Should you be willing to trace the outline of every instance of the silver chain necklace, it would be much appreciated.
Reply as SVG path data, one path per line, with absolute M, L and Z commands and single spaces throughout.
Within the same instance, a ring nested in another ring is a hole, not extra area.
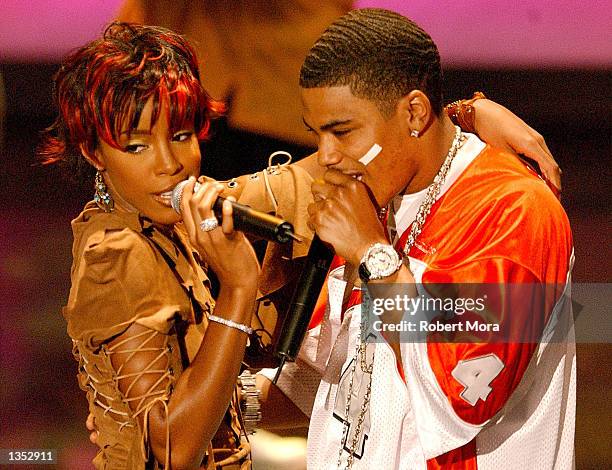
M 368 383 L 362 404 L 357 419 L 356 427 L 350 447 L 345 469 L 350 470 L 353 464 L 355 451 L 361 435 L 365 416 L 368 411 L 371 393 L 372 375 L 374 360 L 374 353 L 368 365 L 366 355 L 367 345 L 362 339 L 365 330 L 363 321 L 360 321 L 360 331 L 352 364 L 347 394 L 347 402 L 345 408 L 345 421 L 343 425 L 343 432 L 337 464 L 337 468 L 341 467 L 344 440 L 348 438 L 349 424 L 348 420 L 351 404 L 356 369 L 358 361 L 363 373 L 369 375 Z M 405 246 L 403 250 L 404 255 L 407 256 L 421 232 L 427 217 L 440 192 L 441 188 L 445 181 L 451 165 L 459 149 L 465 140 L 465 137 L 458 126 L 455 126 L 455 136 L 444 162 L 427 191 L 425 197 L 418 210 Z
M 455 126 L 455 136 L 444 162 L 435 177 L 432 183 L 428 188 L 425 197 L 418 210 L 405 246 L 403 250 L 404 255 L 407 256 L 422 230 L 426 219 L 430 212 L 433 205 L 436 201 L 442 186 L 446 179 L 449 170 L 458 150 L 464 142 L 465 137 L 458 126 Z

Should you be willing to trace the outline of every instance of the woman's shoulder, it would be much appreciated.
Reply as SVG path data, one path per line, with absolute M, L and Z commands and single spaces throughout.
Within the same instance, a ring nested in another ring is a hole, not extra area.
M 73 251 L 74 261 L 71 274 L 71 287 L 68 302 L 63 312 L 67 321 L 70 336 L 75 339 L 88 339 L 98 342 L 125 329 L 132 323 L 147 317 L 159 318 L 157 330 L 166 331 L 171 327 L 170 321 L 177 314 L 185 317 L 190 310 L 189 300 L 176 278 L 169 269 L 163 257 L 142 231 L 126 222 L 123 217 L 101 212 L 83 214 L 73 221 L 75 236 Z
M 91 202 L 86 205 L 81 213 L 71 223 L 74 238 L 73 249 L 73 255 L 75 260 L 80 258 L 79 254 L 93 247 L 109 245 L 116 248 L 121 245 L 127 248 L 147 242 L 142 234 L 143 224 L 138 214 L 117 211 L 105 212 L 97 207 L 95 203 Z

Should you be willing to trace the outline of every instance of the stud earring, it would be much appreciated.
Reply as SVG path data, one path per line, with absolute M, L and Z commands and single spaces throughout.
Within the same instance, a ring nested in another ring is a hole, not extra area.
M 418 138 L 419 136 L 419 131 L 415 129 L 416 130 L 411 130 L 410 135 L 411 137 Z
M 97 170 L 95 178 L 95 187 L 94 200 L 98 207 L 107 212 L 111 212 L 114 207 L 114 202 L 111 196 L 107 191 L 107 187 L 100 171 Z

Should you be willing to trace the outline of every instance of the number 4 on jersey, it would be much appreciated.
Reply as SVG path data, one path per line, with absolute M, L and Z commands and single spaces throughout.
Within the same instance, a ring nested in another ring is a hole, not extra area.
M 472 406 L 476 405 L 479 398 L 485 401 L 492 389 L 489 385 L 492 381 L 501 371 L 505 366 L 495 353 L 465 360 L 460 360 L 451 373 L 454 378 L 465 387 L 459 396 Z

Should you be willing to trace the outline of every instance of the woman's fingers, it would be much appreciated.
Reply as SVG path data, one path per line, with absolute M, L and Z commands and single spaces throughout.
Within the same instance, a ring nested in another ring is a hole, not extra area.
M 190 238 L 193 240 L 196 234 L 197 227 L 191 212 L 189 208 L 194 194 L 194 187 L 196 182 L 195 177 L 189 177 L 187 184 L 183 188 L 181 199 L 180 208 L 185 228 Z
M 222 186 L 217 183 L 204 183 L 196 193 L 192 202 L 195 210 L 200 217 L 200 221 L 214 217 L 215 217 L 213 207 L 222 190 Z
M 233 210 L 231 202 L 235 202 L 235 198 L 229 195 L 223 203 L 222 210 L 223 217 L 222 220 L 222 230 L 225 235 L 228 236 L 232 235 L 234 233 Z

